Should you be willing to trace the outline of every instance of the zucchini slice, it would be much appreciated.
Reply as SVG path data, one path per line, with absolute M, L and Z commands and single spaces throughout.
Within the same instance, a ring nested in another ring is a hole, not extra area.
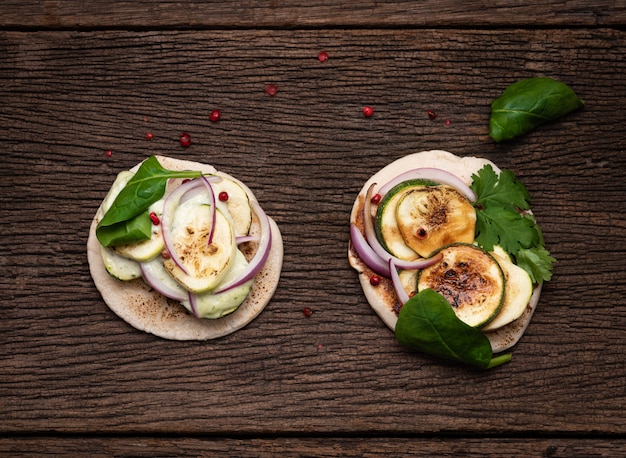
M 209 292 L 197 295 L 196 304 L 199 318 L 217 319 L 227 315 L 235 311 L 247 297 L 251 290 L 254 283 L 253 279 L 239 286 L 222 293 L 216 294 Z M 229 272 L 223 280 L 225 282 L 232 280 L 243 270 L 247 267 L 248 262 L 242 252 L 237 251 L 233 265 Z M 191 312 L 191 305 L 189 301 L 182 301 L 181 304 Z
M 413 297 L 417 292 L 416 290 L 417 286 L 417 280 L 418 270 L 400 270 L 398 273 L 399 278 L 402 285 L 409 297 Z
M 235 181 L 223 177 L 222 181 L 213 184 L 214 190 L 217 198 L 221 192 L 226 192 L 228 197 L 225 203 L 229 213 L 230 213 L 236 236 L 243 236 L 248 234 L 252 223 L 252 210 L 249 201 L 249 197 L 247 193 L 241 185 Z
M 171 230 L 173 245 L 187 273 L 177 266 L 171 258 L 164 261 L 165 268 L 173 278 L 189 291 L 197 293 L 204 292 L 215 288 L 220 283 L 231 268 L 237 249 L 236 240 L 234 230 L 229 220 L 220 210 L 218 205 L 215 214 L 215 225 L 212 242 L 208 245 L 208 238 L 211 226 L 212 214 L 210 205 L 194 199 L 190 199 L 176 208 Z
M 470 202 L 456 190 L 448 186 L 442 185 L 430 187 L 416 187 L 403 194 L 397 205 L 395 215 L 399 232 L 406 245 L 421 256 L 426 257 L 435 250 L 443 246 L 458 242 L 469 243 L 474 242 L 476 219 L 476 212 Z
M 420 256 L 411 248 L 406 243 L 400 232 L 396 218 L 396 210 L 398 203 L 403 199 L 404 195 L 414 189 L 420 189 L 429 186 L 437 186 L 429 180 L 419 180 L 408 180 L 398 184 L 388 191 L 379 204 L 377 208 L 375 219 L 375 228 L 377 236 L 384 248 L 396 257 L 406 260 L 414 260 Z
M 518 319 L 525 311 L 533 292 L 533 287 L 531 279 L 528 273 L 522 268 L 514 264 L 511 260 L 510 256 L 499 246 L 494 246 L 494 250 L 491 252 L 498 262 L 502 269 L 506 279 L 505 297 L 501 309 L 495 318 L 485 325 L 481 330 L 486 331 L 492 331 L 504 326 Z
M 141 276 L 141 270 L 138 262 L 118 255 L 115 251 L 110 248 L 100 245 L 100 252 L 106 271 L 113 277 L 122 281 L 127 281 L 142 277 Z
M 493 256 L 477 246 L 463 243 L 456 243 L 443 247 L 432 254 L 442 253 L 443 257 L 439 262 L 419 272 L 417 282 L 417 290 L 432 289 L 443 295 L 451 305 L 457 316 L 468 325 L 475 327 L 480 327 L 490 322 L 499 312 L 504 300 L 506 283 L 504 274 L 499 264 Z
M 151 231 L 151 238 L 146 240 L 130 244 L 114 246 L 110 248 L 119 255 L 126 258 L 140 262 L 145 262 L 150 260 L 161 254 L 164 247 L 164 243 L 160 223 L 156 225 L 152 222 Z M 155 214 L 159 219 L 162 217 L 164 200 L 161 199 L 150 206 L 148 211 Z

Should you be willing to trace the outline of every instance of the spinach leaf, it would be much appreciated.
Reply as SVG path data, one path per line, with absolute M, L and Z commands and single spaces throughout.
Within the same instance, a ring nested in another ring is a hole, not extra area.
M 113 224 L 97 232 L 97 236 L 100 242 L 104 246 L 113 246 L 134 243 L 143 240 L 151 239 L 152 226 L 152 222 L 149 216 L 149 212 L 145 211 L 131 219 Z
M 485 369 L 493 367 L 510 361 L 511 357 L 510 353 L 493 357 L 491 346 L 486 336 L 479 330 L 466 324 L 457 317 L 447 300 L 439 293 L 431 289 L 426 289 L 421 291 L 404 304 L 399 314 L 395 330 L 397 340 L 403 345 L 409 348 L 436 356 L 464 363 Z
M 150 232 L 151 226 L 146 226 L 150 221 L 146 211 L 155 202 L 162 198 L 165 192 L 167 180 L 173 178 L 194 178 L 203 175 L 198 171 L 171 171 L 163 168 L 155 156 L 151 156 L 143 162 L 135 174 L 118 195 L 96 228 L 96 235 L 102 246 L 113 246 L 141 241 L 150 238 Z
M 530 78 L 513 83 L 503 92 L 501 96 L 492 102 L 489 134 L 497 142 L 514 138 L 528 132 L 538 126 L 557 119 L 585 105 L 584 101 L 578 97 L 570 87 L 563 83 L 550 78 Z

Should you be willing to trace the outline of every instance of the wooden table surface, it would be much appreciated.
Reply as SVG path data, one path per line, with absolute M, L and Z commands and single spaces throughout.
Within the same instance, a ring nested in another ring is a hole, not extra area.
M 626 456 L 626 209 L 626 4 L 622 1 L 544 0 L 486 2 L 478 0 L 375 1 L 279 1 L 202 2 L 6 0 L 0 7 L 0 298 L 0 455 L 202 456 L 540 456 L 549 457 Z M 439 148 L 461 155 L 480 155 L 516 172 L 528 188 L 549 249 L 558 260 L 553 279 L 545 285 L 538 310 L 508 364 L 489 371 L 476 370 L 406 351 L 371 310 L 347 261 L 348 219 L 353 201 L 365 180 L 382 166 L 411 152 Z M 85 246 L 91 219 L 116 174 L 153 153 L 207 162 L 246 181 L 282 230 L 285 247 L 284 269 L 276 296 L 258 318 L 236 334 L 210 342 L 170 342 L 133 329 L 107 309 L 90 277 Z M 586 102 L 585 108 L 515 140 L 496 145 L 488 135 L 490 104 L 510 83 L 533 76 L 549 76 L 568 83 Z M 182 149 L 177 138 L 182 131 L 191 133 L 192 147 Z M 221 109 L 222 120 L 210 123 L 209 112 Z M 273 98 L 263 91 L 269 83 L 279 87 Z M 376 112 L 367 119 L 360 110 L 370 104 Z M 320 50 L 329 53 L 327 62 L 317 60 Z M 431 121 L 428 109 L 440 115 Z

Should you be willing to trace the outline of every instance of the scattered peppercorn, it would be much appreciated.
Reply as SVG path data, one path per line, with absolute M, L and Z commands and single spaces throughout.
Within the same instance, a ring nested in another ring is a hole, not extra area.
M 304 307 L 306 308 L 303 308 L 302 312 L 306 317 L 310 317 L 313 313 L 312 309 L 308 307 Z
M 225 191 L 223 191 L 218 194 L 218 199 L 223 202 L 224 202 L 228 201 L 229 197 L 228 193 Z
M 371 276 L 369 281 L 372 286 L 377 286 L 379 285 L 381 281 L 381 277 L 375 274 Z
M 362 112 L 363 110 L 363 115 L 366 117 L 370 117 L 373 115 L 374 111 L 374 109 L 370 106 L 364 106 Z
M 159 225 L 160 221 L 159 217 L 158 216 L 155 212 L 150 212 L 149 216 L 151 220 L 154 225 Z
M 185 147 L 189 147 L 191 144 L 191 139 L 189 134 L 187 133 L 181 133 L 180 136 L 179 141 L 181 146 Z
M 154 138 L 154 134 L 151 132 L 146 132 L 145 137 L 146 140 L 153 140 Z
M 278 89 L 278 88 L 276 85 L 272 84 L 265 86 L 265 90 L 268 95 L 273 96 L 277 93 Z
M 380 194 L 376 193 L 371 198 L 371 203 L 375 205 L 378 205 L 380 202 L 382 198 L 382 197 Z
M 329 57 L 328 53 L 324 51 L 320 51 L 318 55 L 318 60 L 321 62 L 326 62 L 329 58 Z
M 429 109 L 427 112 L 429 119 L 433 120 L 437 118 L 438 117 L 438 113 L 433 110 Z
M 221 117 L 221 113 L 220 110 L 216 109 L 210 113 L 210 118 L 209 116 L 210 121 L 215 122 L 219 121 Z

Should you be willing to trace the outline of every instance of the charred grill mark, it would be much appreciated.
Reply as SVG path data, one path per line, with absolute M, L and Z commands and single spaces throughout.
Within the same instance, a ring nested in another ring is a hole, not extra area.
M 484 289 L 487 284 L 487 280 L 480 274 L 480 270 L 469 260 L 456 262 L 451 267 L 448 262 L 444 261 L 436 268 L 432 270 L 429 276 L 429 282 L 433 285 L 435 290 L 442 294 L 451 304 L 455 308 L 463 307 L 465 305 L 476 301 L 477 297 L 477 293 Z
M 428 224 L 432 227 L 438 227 L 447 223 L 448 219 L 448 208 L 449 200 L 444 197 L 439 189 L 434 188 L 430 194 L 426 208 L 429 211 L 423 214 L 427 217 Z
M 429 187 L 419 191 L 426 193 L 426 200 L 421 207 L 413 208 L 425 221 L 430 228 L 436 228 L 447 223 L 448 219 L 448 211 L 449 199 L 447 199 L 440 188 L 435 188 Z

